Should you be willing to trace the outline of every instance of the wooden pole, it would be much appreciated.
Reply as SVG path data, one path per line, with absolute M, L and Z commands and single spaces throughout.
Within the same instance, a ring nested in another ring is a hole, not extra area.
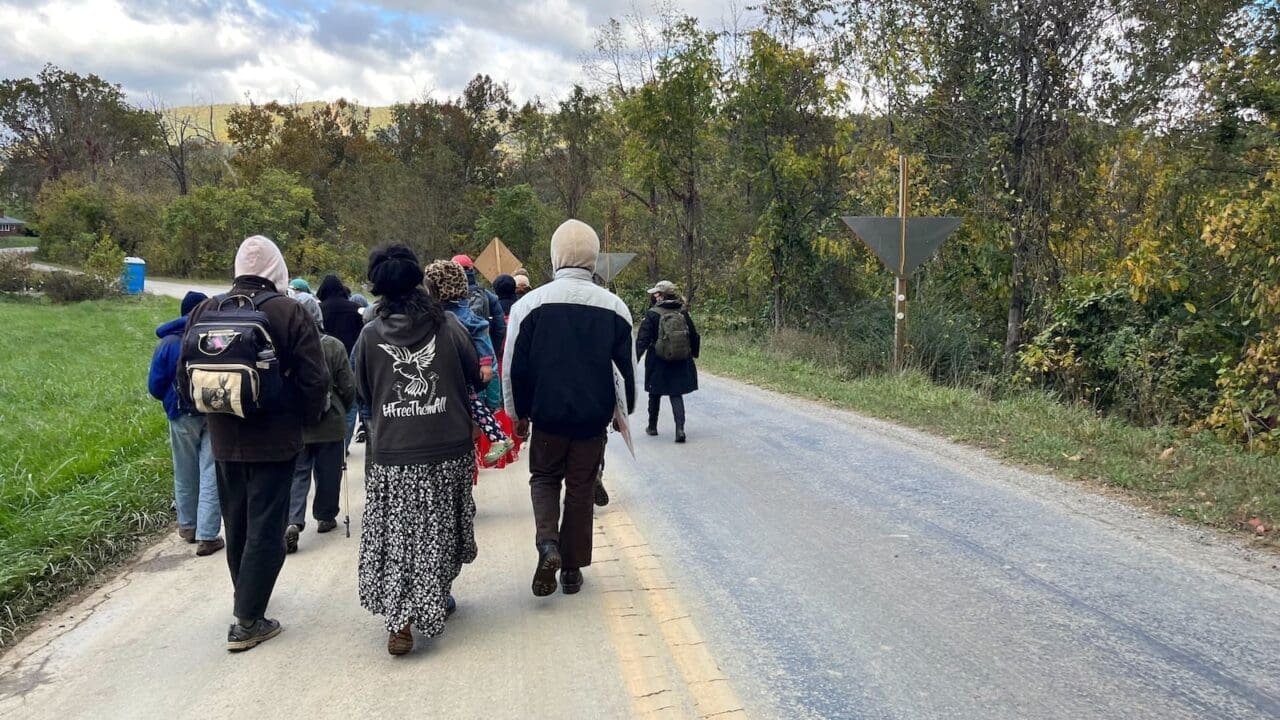
M 900 222 L 900 265 L 895 271 L 894 313 L 895 319 L 893 367 L 897 371 L 901 371 L 905 365 L 907 348 L 907 281 L 905 270 L 908 208 L 908 169 L 906 153 L 902 152 L 899 159 L 900 173 L 899 212 Z

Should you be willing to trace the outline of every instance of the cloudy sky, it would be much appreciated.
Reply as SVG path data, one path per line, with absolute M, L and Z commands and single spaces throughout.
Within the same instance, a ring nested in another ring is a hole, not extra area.
M 48 62 L 82 73 L 92 72 L 121 85 L 137 103 L 153 95 L 170 104 L 270 99 L 333 99 L 340 96 L 376 106 L 425 96 L 456 96 L 471 77 L 480 72 L 508 82 L 517 99 L 562 97 L 575 80 L 582 80 L 582 58 L 593 51 L 594 31 L 613 17 L 624 17 L 636 5 L 650 12 L 653 0 L 149 0 L 0 0 L 0 78 L 31 76 Z M 684 0 L 674 5 L 718 28 L 730 13 L 731 0 Z

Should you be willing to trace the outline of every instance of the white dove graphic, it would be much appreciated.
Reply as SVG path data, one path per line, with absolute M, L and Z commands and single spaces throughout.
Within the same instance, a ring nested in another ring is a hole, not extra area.
M 393 358 L 393 370 L 399 375 L 409 381 L 404 393 L 411 397 L 420 397 L 429 393 L 431 386 L 425 373 L 431 366 L 435 357 L 436 340 L 433 336 L 430 342 L 421 349 L 415 352 L 403 347 L 386 344 L 378 345 Z

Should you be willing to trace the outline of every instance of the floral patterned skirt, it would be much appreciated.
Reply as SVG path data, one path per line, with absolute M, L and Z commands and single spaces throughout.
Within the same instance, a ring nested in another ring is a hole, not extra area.
M 447 598 L 463 564 L 472 562 L 478 554 L 473 525 L 476 508 L 472 493 L 472 477 L 476 463 L 471 453 L 438 463 L 418 465 L 382 465 L 370 462 L 366 468 L 366 506 L 363 520 L 358 571 L 359 593 L 362 606 L 374 614 L 383 615 L 388 632 L 396 632 L 412 621 L 420 632 L 431 638 L 443 631 Z

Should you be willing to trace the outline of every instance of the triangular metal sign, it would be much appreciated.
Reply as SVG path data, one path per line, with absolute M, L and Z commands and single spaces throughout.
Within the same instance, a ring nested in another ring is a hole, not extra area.
M 907 219 L 906 256 L 902 258 L 901 218 L 891 217 L 842 217 L 845 223 L 892 272 L 905 277 L 934 255 L 946 239 L 961 223 L 961 217 L 912 217 Z
M 609 283 L 636 257 L 636 253 L 600 253 L 597 260 L 595 273 L 600 276 L 604 283 Z

